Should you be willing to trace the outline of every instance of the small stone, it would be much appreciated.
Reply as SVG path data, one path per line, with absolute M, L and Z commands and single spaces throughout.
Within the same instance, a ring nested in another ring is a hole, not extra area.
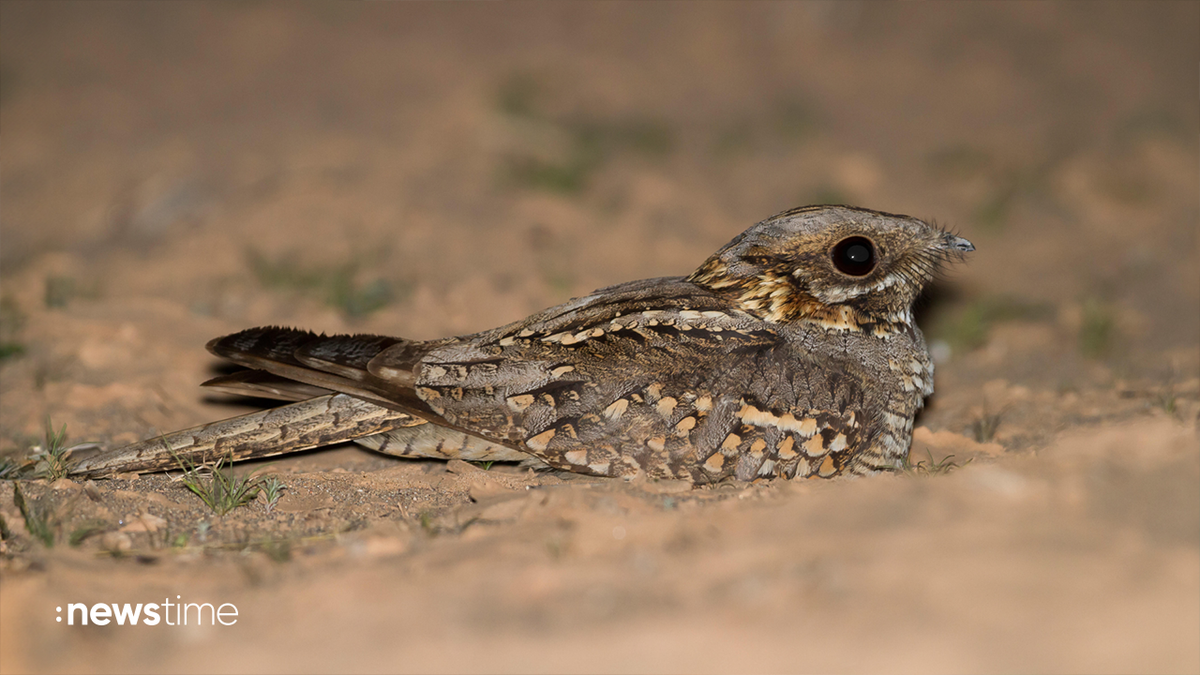
M 451 459 L 446 464 L 446 470 L 452 473 L 459 474 L 483 473 L 483 469 L 466 461 L 457 459 Z
M 109 532 L 104 534 L 101 540 L 101 547 L 106 550 L 116 553 L 126 552 L 132 549 L 132 541 L 129 535 L 123 532 Z
M 133 516 L 129 516 L 124 520 L 128 523 L 117 532 L 122 533 L 134 533 L 143 532 L 150 533 L 155 532 L 167 526 L 167 521 L 160 517 L 148 513 L 145 513 Z
M 83 486 L 84 491 L 88 498 L 94 502 L 98 503 L 102 501 L 102 493 L 99 487 L 94 480 L 89 479 Z
M 482 470 L 479 474 L 470 475 L 471 484 L 469 491 L 469 495 L 472 501 L 479 502 L 492 497 L 514 491 L 510 487 L 501 482 L 486 475 Z

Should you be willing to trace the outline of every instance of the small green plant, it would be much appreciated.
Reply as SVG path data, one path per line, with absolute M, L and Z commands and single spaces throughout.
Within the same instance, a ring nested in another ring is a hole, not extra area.
M 993 440 L 1000 424 L 1005 411 L 1002 410 L 993 414 L 989 413 L 985 408 L 980 417 L 972 421 L 970 428 L 973 439 L 980 443 L 986 443 Z
M 976 302 L 967 307 L 950 329 L 948 338 L 952 344 L 961 348 L 972 349 L 977 348 L 986 343 L 991 329 L 994 322 L 994 318 L 989 306 L 980 302 Z
M 14 479 L 21 467 L 21 463 L 12 456 L 0 457 L 0 480 Z
M 14 493 L 14 502 L 25 522 L 27 531 L 36 539 L 40 541 L 47 547 L 53 547 L 56 537 L 56 532 L 61 526 L 61 520 L 57 515 L 55 505 L 52 500 L 45 498 L 35 500 L 26 498 L 18 482 L 14 481 L 13 485 Z
M 540 157 L 535 153 L 517 153 L 507 157 L 505 171 L 509 181 L 522 187 L 569 195 L 582 192 L 595 172 L 613 156 L 625 150 L 647 157 L 664 157 L 674 149 L 675 141 L 671 128 L 661 121 L 639 118 L 630 118 L 616 121 L 567 121 L 558 123 L 547 120 L 541 123 L 562 133 L 569 139 L 565 148 L 553 157 Z
M 75 528 L 68 537 L 68 542 L 71 547 L 77 547 L 83 543 L 86 539 L 94 535 L 104 532 L 107 528 L 107 523 L 100 520 L 91 520 Z
M 267 513 L 272 512 L 282 495 L 282 491 L 287 488 L 276 476 L 269 476 L 262 481 L 261 485 L 263 494 L 265 501 L 265 508 Z
M 968 351 L 983 346 L 987 341 L 994 326 L 999 323 L 1013 321 L 1045 321 L 1053 317 L 1054 309 L 1048 304 L 1031 302 L 1016 298 L 1002 297 L 982 297 L 968 304 L 956 313 L 938 321 L 930 330 L 930 337 L 945 339 L 955 350 Z
M 1169 415 L 1174 415 L 1177 410 L 1177 399 L 1172 386 L 1161 391 L 1154 395 L 1154 401 L 1157 406 Z
M 552 162 L 532 157 L 513 157 L 508 159 L 506 170 L 509 177 L 513 182 L 522 187 L 567 195 L 575 194 L 581 191 L 598 163 L 587 157 L 573 156 L 562 162 Z
M 64 308 L 76 294 L 75 280 L 71 277 L 57 276 L 48 276 L 45 280 L 44 303 L 47 308 Z
M 1030 201 L 1045 201 L 1049 192 L 1050 179 L 1062 158 L 1060 154 L 1052 153 L 1031 164 L 1015 166 L 991 166 L 984 172 L 991 187 L 988 195 L 977 205 L 974 215 L 974 219 L 982 229 L 995 232 L 1003 229 L 1017 206 Z
M 177 457 L 176 461 L 184 472 L 180 480 L 186 488 L 194 494 L 217 515 L 221 516 L 254 500 L 263 488 L 266 477 L 252 473 L 237 477 L 220 469 L 225 459 L 218 459 L 213 467 L 203 466 L 197 467 L 186 460 Z
M 292 556 L 292 541 L 285 538 L 267 540 L 257 544 L 257 547 L 273 561 L 277 563 L 287 562 Z
M 422 528 L 426 533 L 432 536 L 436 534 L 438 529 L 436 526 L 432 512 L 428 511 L 422 511 L 419 516 L 419 521 Z
M 555 273 L 548 270 L 543 270 L 543 281 L 553 292 L 565 298 L 569 296 L 570 292 L 574 285 L 575 281 L 573 277 L 570 273 Z
M 594 173 L 616 154 L 627 151 L 646 157 L 665 157 L 675 149 L 675 139 L 671 126 L 659 120 L 636 116 L 608 119 L 588 118 L 550 114 L 542 101 L 543 87 L 529 74 L 517 74 L 502 83 L 497 96 L 497 108 L 500 113 L 543 135 L 562 139 L 562 143 L 550 150 L 531 146 L 516 150 L 505 157 L 501 177 L 508 183 L 519 187 L 572 196 L 584 191 Z
M 0 362 L 24 354 L 26 350 L 25 345 L 17 338 L 26 321 L 26 317 L 20 310 L 15 300 L 7 296 L 1 296 L 0 301 Z
M 1086 357 L 1092 359 L 1101 359 L 1110 352 L 1116 329 L 1116 318 L 1111 306 L 1095 298 L 1089 298 L 1083 302 L 1082 310 L 1083 314 L 1078 337 L 1080 351 Z
M 1009 175 L 997 180 L 988 196 L 978 204 L 973 214 L 973 218 L 984 230 L 999 231 L 1006 223 L 1009 215 L 1021 195 L 1021 188 L 1019 178 L 1014 175 Z
M 952 460 L 955 455 L 948 455 L 938 461 L 934 461 L 931 451 L 927 449 L 928 463 L 925 459 L 912 464 L 910 457 L 905 457 L 902 463 L 902 471 L 910 475 L 935 476 L 948 474 L 953 470 L 968 465 L 973 460 L 969 459 L 960 465 Z
M 67 447 L 66 442 L 67 437 L 65 424 L 56 432 L 48 415 L 45 422 L 45 434 L 44 443 L 35 455 L 38 462 L 36 467 L 37 475 L 52 482 L 64 477 L 69 473 L 70 467 L 69 455 L 72 448 Z
M 356 318 L 368 315 L 390 304 L 396 297 L 395 288 L 385 279 L 375 279 L 366 283 L 359 282 L 359 263 L 353 260 L 342 264 L 331 266 L 303 266 L 286 256 L 276 260 L 271 260 L 253 249 L 247 252 L 247 260 L 252 272 L 262 285 L 267 288 L 294 291 L 318 297 L 327 304 L 340 310 L 349 317 Z
M 97 299 L 100 295 L 100 287 L 95 283 L 82 283 L 73 277 L 50 275 L 45 278 L 45 283 L 43 299 L 45 307 L 55 309 L 62 309 L 76 299 Z
M 1143 398 L 1147 399 L 1147 405 L 1161 410 L 1169 415 L 1174 416 L 1178 409 L 1178 397 L 1175 391 L 1174 376 L 1160 387 L 1146 390 L 1125 390 L 1118 393 L 1123 398 Z

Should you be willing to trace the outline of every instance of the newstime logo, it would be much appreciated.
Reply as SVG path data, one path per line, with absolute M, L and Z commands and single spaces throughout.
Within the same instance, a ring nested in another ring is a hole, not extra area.
M 177 594 L 178 603 L 166 598 L 163 603 L 97 603 L 89 605 L 82 603 L 69 603 L 66 607 L 66 625 L 108 625 L 112 622 L 119 626 L 136 625 L 156 626 L 163 622 L 166 626 L 235 625 L 238 619 L 238 608 L 231 603 L 226 603 L 216 606 L 210 603 L 183 603 Z M 60 606 L 56 608 L 58 614 L 56 621 L 62 623 L 64 607 Z

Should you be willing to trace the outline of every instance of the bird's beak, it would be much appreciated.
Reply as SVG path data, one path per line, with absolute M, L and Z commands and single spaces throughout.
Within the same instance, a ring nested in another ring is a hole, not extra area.
M 950 235 L 945 235 L 943 247 L 949 250 L 954 250 L 965 253 L 974 251 L 976 247 L 968 240 L 961 237 Z

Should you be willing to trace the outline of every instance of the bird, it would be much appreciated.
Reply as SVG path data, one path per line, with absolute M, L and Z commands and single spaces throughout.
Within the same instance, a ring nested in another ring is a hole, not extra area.
M 892 472 L 903 468 L 911 443 L 914 417 L 933 390 L 933 362 L 913 314 L 914 303 L 947 263 L 961 261 L 975 246 L 958 235 L 917 218 L 843 205 L 819 205 L 790 209 L 750 226 L 684 277 L 661 277 L 613 285 L 489 331 L 425 341 L 378 335 L 327 335 L 283 327 L 255 327 L 209 341 L 207 350 L 244 368 L 203 383 L 219 390 L 281 400 L 277 407 L 156 437 L 82 459 L 71 470 L 78 477 L 167 470 L 189 463 L 254 459 L 349 441 L 398 457 L 514 462 L 599 477 L 680 480 L 700 485 L 736 480 L 832 478 Z

